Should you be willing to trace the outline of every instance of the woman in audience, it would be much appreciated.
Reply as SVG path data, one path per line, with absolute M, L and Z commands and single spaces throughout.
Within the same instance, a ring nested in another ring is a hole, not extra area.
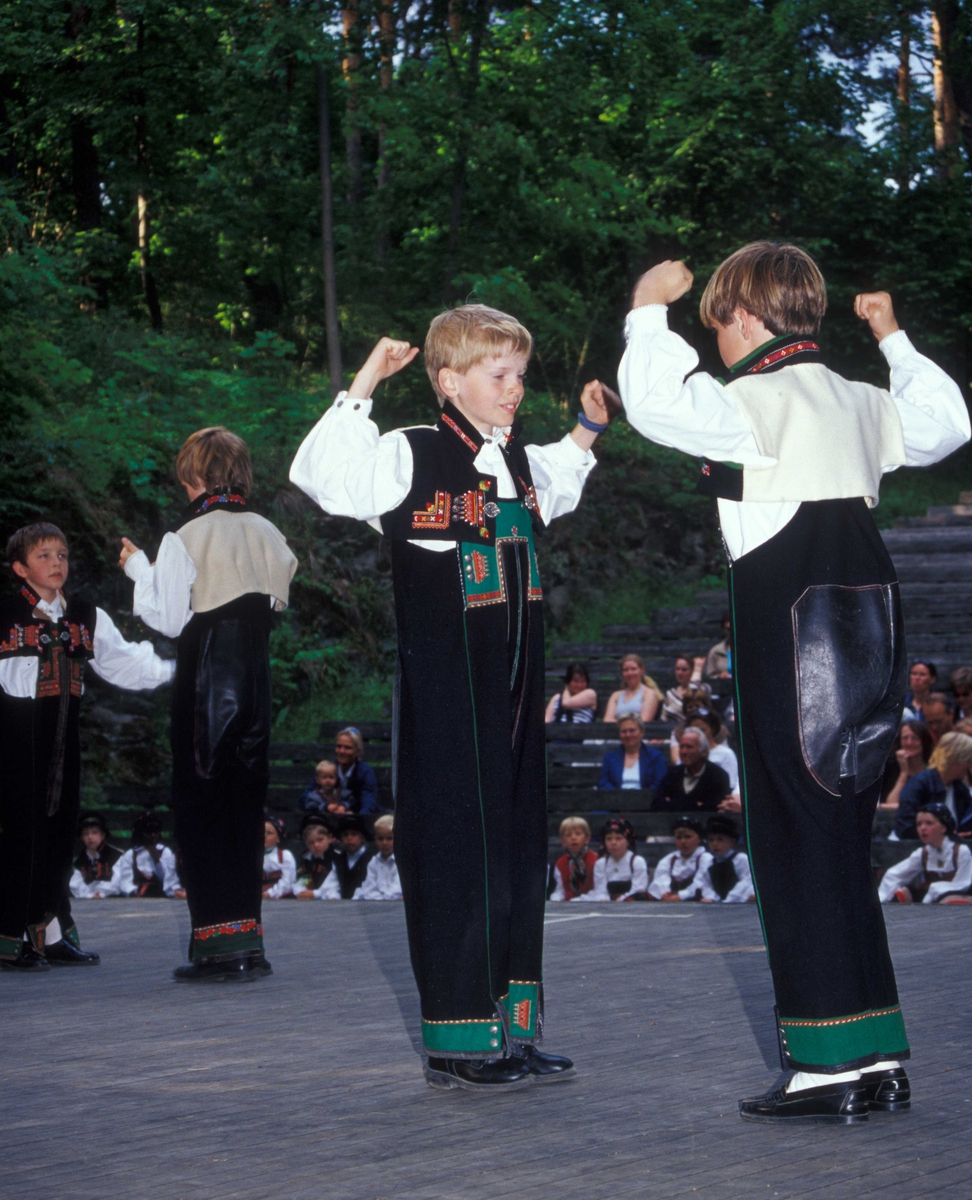
M 651 677 L 646 674 L 644 661 L 637 654 L 627 654 L 622 658 L 620 666 L 624 687 L 610 695 L 604 717 L 605 724 L 617 722 L 624 716 L 636 716 L 646 723 L 655 719 L 663 697 L 661 690 Z
M 661 719 L 678 723 L 686 720 L 685 700 L 689 697 L 695 703 L 697 712 L 700 707 L 708 707 L 711 700 L 711 687 L 697 680 L 693 681 L 693 674 L 695 670 L 695 660 L 690 655 L 679 655 L 675 661 L 674 670 L 676 685 L 665 693 Z
M 940 803 L 921 806 L 915 814 L 916 832 L 922 845 L 907 858 L 886 870 L 879 887 L 879 898 L 882 903 L 897 902 L 902 903 L 921 902 L 926 904 L 937 903 L 952 894 L 965 895 L 972 886 L 972 853 L 968 846 L 955 840 L 955 820 L 948 808 Z
M 281 819 L 265 813 L 265 826 L 263 876 L 262 890 L 264 898 L 274 899 L 292 896 L 297 873 L 296 862 L 292 853 L 288 850 L 282 848 L 282 842 L 285 836 L 285 825 Z
M 639 789 L 644 790 L 656 787 L 665 775 L 666 767 L 664 756 L 656 749 L 644 743 L 644 724 L 639 717 L 630 715 L 621 718 L 618 723 L 618 733 L 622 748 L 609 751 L 604 757 L 598 789 Z
M 563 689 L 550 698 L 545 715 L 545 722 L 550 723 L 556 722 L 586 724 L 593 722 L 595 717 L 597 704 L 597 694 L 590 684 L 589 671 L 587 665 L 580 663 L 571 663 L 566 670 Z
M 352 813 L 366 814 L 380 812 L 377 800 L 377 782 L 373 769 L 362 761 L 364 745 L 360 731 L 353 727 L 347 727 L 339 733 L 336 739 L 334 752 L 337 762 L 339 779 L 342 795 L 347 801 Z
M 702 843 L 703 827 L 698 820 L 688 817 L 680 817 L 671 828 L 677 849 L 661 859 L 655 869 L 647 894 L 653 899 L 668 902 L 678 902 L 698 899 L 700 884 L 696 879 L 702 859 L 706 852 Z
M 933 689 L 937 680 L 937 669 L 934 663 L 927 660 L 915 660 L 910 667 L 909 680 L 910 689 L 905 698 L 905 705 L 903 715 L 905 719 L 921 719 L 925 700 Z
M 912 777 L 902 790 L 891 840 L 916 839 L 915 816 L 918 810 L 932 804 L 942 804 L 951 812 L 956 823 L 958 837 L 972 836 L 972 796 L 962 779 L 972 764 L 972 736 L 952 731 L 943 735 L 929 758 L 929 768 Z
M 931 734 L 922 722 L 914 719 L 905 719 L 901 724 L 886 766 L 882 790 L 881 807 L 888 809 L 898 808 L 902 791 L 911 778 L 928 769 L 928 763 L 934 747 Z
M 961 720 L 972 718 L 972 667 L 966 666 L 961 666 L 954 671 L 950 678 L 950 685 L 956 701 L 952 715 L 953 725 L 957 725 Z
M 597 901 L 614 901 L 638 895 L 646 896 L 648 887 L 648 876 L 647 865 L 643 857 L 635 853 L 636 842 L 633 827 L 626 819 L 615 817 L 607 819 L 601 831 L 602 850 L 594 868 L 594 888 L 587 894 L 575 897 L 572 902 Z

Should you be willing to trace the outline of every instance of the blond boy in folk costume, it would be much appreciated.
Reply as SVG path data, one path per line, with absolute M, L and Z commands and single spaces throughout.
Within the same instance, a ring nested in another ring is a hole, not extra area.
M 134 611 L 147 624 L 178 641 L 171 729 L 175 828 L 192 925 L 188 965 L 176 969 L 175 978 L 186 982 L 250 981 L 271 973 L 264 955 L 260 911 L 271 708 L 271 687 L 268 645 L 272 612 L 285 609 L 297 562 L 280 531 L 249 507 L 252 469 L 246 443 L 223 427 L 210 427 L 190 435 L 175 460 L 175 472 L 190 501 L 175 532 L 164 535 L 155 564 L 125 538 L 120 563 L 135 582 Z
M 619 372 L 629 422 L 653 441 L 704 457 L 700 490 L 716 495 L 728 559 L 745 833 L 776 993 L 781 1055 L 796 1073 L 780 1091 L 739 1104 L 742 1117 L 753 1120 L 858 1122 L 884 1103 L 888 1082 L 901 1083 L 908 1046 L 870 860 L 870 831 L 884 767 L 900 719 L 906 683 L 901 607 L 894 568 L 871 515 L 884 471 L 934 463 L 969 440 L 969 419 L 960 391 L 941 370 L 915 350 L 896 322 L 888 294 L 858 295 L 854 311 L 870 325 L 890 369 L 890 391 L 843 379 L 828 367 L 817 336 L 826 307 L 826 283 L 810 256 L 793 246 L 757 242 L 738 251 L 717 268 L 702 297 L 702 322 L 715 331 L 727 376 L 690 375 L 698 360 L 693 350 L 666 327 L 666 307 L 691 288 L 692 276 L 683 263 L 663 262 L 640 278 L 627 322 L 628 347 Z
M 575 508 L 594 461 L 589 449 L 608 423 L 613 396 L 595 382 L 585 387 L 578 426 L 559 442 L 545 446 L 524 445 L 517 415 L 533 338 L 513 317 L 478 304 L 442 313 L 432 322 L 425 345 L 425 365 L 441 410 L 437 423 L 380 435 L 370 416 L 372 391 L 414 359 L 419 349 L 383 338 L 346 393 L 342 393 L 300 447 L 290 477 L 328 512 L 372 522 L 390 540 L 398 633 L 396 853 L 406 910 L 411 956 L 420 993 L 429 1085 L 493 1091 L 566 1076 L 573 1064 L 536 1049 L 542 1030 L 541 959 L 546 873 L 544 645 L 541 594 L 533 538 L 547 522 Z

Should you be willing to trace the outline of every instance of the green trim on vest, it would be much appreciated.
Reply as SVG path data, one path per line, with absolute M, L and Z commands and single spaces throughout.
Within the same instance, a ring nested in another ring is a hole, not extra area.
M 808 1020 L 780 1017 L 781 1037 L 786 1054 L 792 1062 L 811 1067 L 817 1066 L 836 1067 L 869 1059 L 879 1060 L 900 1058 L 910 1052 L 900 1006 L 888 1009 L 823 1020 Z
M 526 542 L 528 546 L 530 576 L 529 585 L 529 600 L 541 600 L 542 596 L 531 516 L 526 504 L 518 500 L 506 500 L 498 502 L 495 522 L 495 539 L 492 545 L 479 545 L 465 541 L 460 543 L 460 549 L 465 605 L 466 609 L 507 602 L 507 583 L 504 577 L 501 549 L 505 542 Z
M 450 1021 L 440 1022 L 422 1021 L 423 1047 L 431 1057 L 449 1057 L 480 1054 L 485 1058 L 502 1057 L 504 1044 L 502 1024 L 498 1018 L 486 1020 Z

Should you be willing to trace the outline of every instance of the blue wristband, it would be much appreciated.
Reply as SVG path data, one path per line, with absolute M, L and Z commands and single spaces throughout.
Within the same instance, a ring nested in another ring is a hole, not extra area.
M 579 424 L 584 428 L 597 434 L 602 433 L 609 428 L 609 423 L 599 424 L 589 419 L 583 411 L 578 413 L 577 418 Z

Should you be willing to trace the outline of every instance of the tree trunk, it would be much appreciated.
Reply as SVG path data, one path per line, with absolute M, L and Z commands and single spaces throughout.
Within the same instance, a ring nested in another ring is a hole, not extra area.
M 360 0 L 343 0 L 342 21 L 345 52 L 342 62 L 342 73 L 347 88 L 346 111 L 346 152 L 348 177 L 347 198 L 348 204 L 354 209 L 360 204 L 363 194 L 362 144 L 357 93 L 358 84 L 357 75 L 361 62 L 358 31 L 357 27 L 360 15 Z
M 149 153 L 147 141 L 147 95 L 141 83 L 144 43 L 144 22 L 140 16 L 137 26 L 137 48 L 139 84 L 136 91 L 136 115 L 135 120 L 137 173 L 138 181 L 136 197 L 137 205 L 137 238 L 143 295 L 153 328 L 161 333 L 163 326 L 163 319 L 150 259 L 151 232 L 148 193 Z
M 323 66 L 317 65 L 319 156 L 322 211 L 322 263 L 325 303 L 325 323 L 330 391 L 333 398 L 342 389 L 342 368 L 337 303 L 333 215 L 333 195 L 331 163 L 330 125 L 327 76 Z
M 75 116 L 71 120 L 71 173 L 75 223 L 80 230 L 90 230 L 98 227 L 101 221 L 100 186 L 97 155 L 92 129 L 83 117 Z
M 379 33 L 381 50 L 380 65 L 380 86 L 383 94 L 388 94 L 393 80 L 393 59 L 396 42 L 396 19 L 394 0 L 379 0 Z M 387 143 L 387 126 L 383 119 L 379 129 L 379 167 L 377 185 L 380 194 L 386 189 L 390 179 L 390 166 Z M 378 234 L 378 259 L 383 265 L 388 257 L 390 234 L 390 225 L 386 199 L 382 197 Z
M 900 193 L 910 190 L 912 156 L 910 150 L 911 135 L 910 118 L 911 94 L 911 33 L 909 15 L 906 11 L 903 17 L 903 21 L 900 33 L 896 91 L 898 110 L 899 158 L 898 183 Z
M 932 38 L 934 51 L 933 70 L 934 104 L 934 145 L 939 159 L 937 170 L 939 178 L 946 179 L 953 176 L 961 169 L 958 159 L 958 149 L 960 141 L 959 113 L 955 98 L 950 70 L 950 44 L 954 32 L 957 5 L 954 0 L 935 0 L 931 14 Z

